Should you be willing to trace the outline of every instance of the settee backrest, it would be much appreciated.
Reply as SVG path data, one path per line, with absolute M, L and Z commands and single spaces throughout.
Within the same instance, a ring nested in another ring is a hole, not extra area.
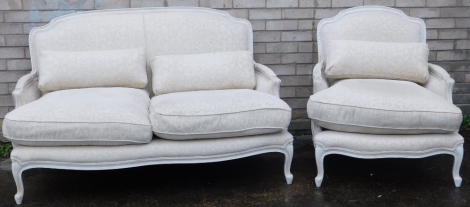
M 364 41 L 387 42 L 410 42 L 425 43 L 426 39 L 426 28 L 423 20 L 408 16 L 400 10 L 381 6 L 364 6 L 344 10 L 334 17 L 321 20 L 318 25 L 317 30 L 318 51 L 319 61 L 325 61 L 326 45 L 330 40 L 355 40 Z
M 33 73 L 39 71 L 38 57 L 41 51 L 81 51 L 126 49 L 144 47 L 146 53 L 148 81 L 147 89 L 150 89 L 151 81 L 150 63 L 156 55 L 175 55 L 244 50 L 253 52 L 252 30 L 251 25 L 247 20 L 234 18 L 226 12 L 203 8 L 152 8 L 109 10 L 102 10 L 76 13 L 55 18 L 47 25 L 33 29 L 30 34 L 30 49 Z

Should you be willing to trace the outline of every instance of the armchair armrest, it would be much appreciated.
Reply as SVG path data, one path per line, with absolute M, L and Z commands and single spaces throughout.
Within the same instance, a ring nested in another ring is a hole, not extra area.
M 17 108 L 30 102 L 34 101 L 38 99 L 42 96 L 42 94 L 38 87 L 38 79 L 36 75 L 36 74 L 31 73 L 26 75 L 25 75 L 19 79 L 15 88 L 12 94 L 15 106 L 15 108 Z
M 279 93 L 281 80 L 280 80 L 272 70 L 266 66 L 258 63 L 255 63 L 255 69 L 256 85 L 255 90 L 267 93 L 273 95 L 277 97 L 280 97 Z
M 432 91 L 441 96 L 452 103 L 452 92 L 455 81 L 450 77 L 446 70 L 441 67 L 440 66 L 429 63 L 428 66 L 430 75 L 428 80 L 423 86 L 429 90 Z
M 312 77 L 313 75 L 313 92 L 314 94 L 323 90 L 327 89 L 329 86 L 325 75 L 323 71 L 323 62 L 318 62 L 314 67 Z

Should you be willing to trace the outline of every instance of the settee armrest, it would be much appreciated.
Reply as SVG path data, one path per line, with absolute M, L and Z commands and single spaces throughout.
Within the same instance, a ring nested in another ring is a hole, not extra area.
M 15 108 L 17 108 L 30 102 L 34 101 L 38 99 L 42 96 L 42 94 L 38 87 L 38 79 L 36 75 L 36 74 L 31 73 L 26 75 L 25 75 L 19 79 L 15 88 L 12 94 L 14 102 Z
M 328 82 L 324 73 L 323 68 L 323 62 L 318 62 L 314 67 L 312 76 L 313 80 L 313 92 L 314 94 L 326 89 L 329 87 Z
M 452 103 L 452 92 L 455 81 L 449 75 L 446 70 L 441 67 L 440 66 L 429 63 L 428 66 L 430 75 L 428 80 L 423 86 L 429 90 L 441 96 Z
M 279 95 L 280 85 L 281 81 L 271 69 L 264 65 L 257 63 L 255 63 L 255 71 L 256 83 L 255 90 L 258 91 L 267 93 L 275 96 L 277 97 L 281 96 Z

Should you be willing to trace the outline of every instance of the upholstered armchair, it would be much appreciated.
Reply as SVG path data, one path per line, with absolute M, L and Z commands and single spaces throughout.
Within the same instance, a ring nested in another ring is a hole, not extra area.
M 324 178 L 323 160 L 326 155 L 337 154 L 366 159 L 381 158 L 420 158 L 440 154 L 449 154 L 455 157 L 452 174 L 455 186 L 459 187 L 462 181 L 459 172 L 463 156 L 463 138 L 457 133 L 462 117 L 461 110 L 452 103 L 452 90 L 454 82 L 446 71 L 437 65 L 428 63 L 428 49 L 426 44 L 426 27 L 421 19 L 413 18 L 396 9 L 378 6 L 364 6 L 344 10 L 334 17 L 321 20 L 317 29 L 319 63 L 315 65 L 313 72 L 313 93 L 308 102 L 308 113 L 311 123 L 318 174 L 314 181 L 319 188 Z

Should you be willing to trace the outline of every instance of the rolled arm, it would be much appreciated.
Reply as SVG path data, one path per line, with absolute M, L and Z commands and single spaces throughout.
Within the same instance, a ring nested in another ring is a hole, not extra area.
M 279 97 L 280 95 L 279 96 L 280 85 L 281 81 L 271 69 L 264 65 L 257 63 L 255 63 L 255 69 L 256 85 L 255 90 L 258 91 L 263 92 L 274 95 L 274 96 Z
M 15 106 L 15 108 L 17 108 L 30 102 L 34 101 L 38 99 L 42 96 L 42 94 L 38 87 L 38 79 L 36 75 L 32 73 L 25 75 L 19 79 L 15 88 L 13 92 L 12 93 Z
M 441 67 L 440 66 L 429 63 L 428 66 L 430 75 L 428 80 L 424 86 L 424 87 L 433 92 L 441 96 L 452 103 L 452 92 L 455 81 L 449 75 L 446 70 Z
M 314 94 L 323 90 L 327 89 L 329 86 L 325 75 L 323 71 L 323 62 L 319 62 L 314 66 L 313 73 L 313 92 Z

